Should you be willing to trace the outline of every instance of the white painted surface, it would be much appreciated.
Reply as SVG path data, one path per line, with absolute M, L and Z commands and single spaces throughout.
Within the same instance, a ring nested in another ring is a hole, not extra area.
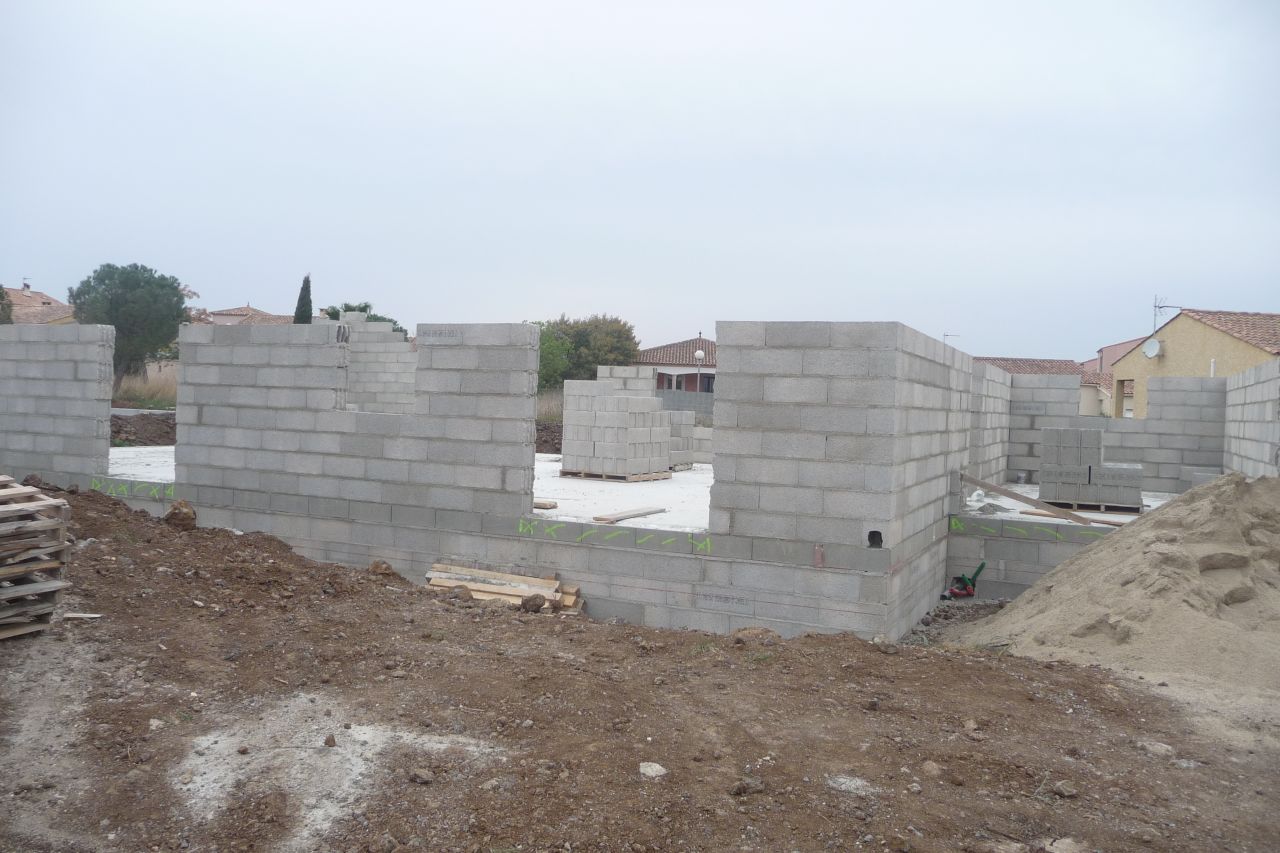
M 1034 510 L 1033 507 L 996 494 L 984 492 L 977 500 L 972 495 L 966 503 L 965 511 L 973 515 L 983 504 L 991 504 L 999 507 L 999 511 L 990 514 L 992 518 L 1027 520 L 1023 510 Z M 1177 497 L 1177 494 L 1143 491 L 1144 514 Z M 1133 514 L 1075 511 L 1078 515 L 1092 519 L 1098 519 L 1125 523 L 1139 517 Z M 1027 497 L 1039 498 L 1039 486 L 1035 484 L 1001 484 L 1006 488 Z
M 175 482 L 175 446 L 145 446 L 143 447 L 111 447 L 109 455 L 109 476 L 115 478 L 149 482 Z
M 594 516 L 615 513 L 642 507 L 664 507 L 666 512 L 625 521 L 618 526 L 652 529 L 703 531 L 708 527 L 710 490 L 713 479 L 712 465 L 696 463 L 691 470 L 672 473 L 672 479 L 634 483 L 560 477 L 560 455 L 538 454 L 536 458 L 534 492 L 536 500 L 556 500 L 560 506 L 553 510 L 534 510 L 535 515 L 551 519 L 590 522 Z

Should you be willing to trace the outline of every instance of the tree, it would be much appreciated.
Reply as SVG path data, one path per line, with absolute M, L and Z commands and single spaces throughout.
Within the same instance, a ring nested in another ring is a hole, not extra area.
M 569 358 L 572 345 L 568 337 L 560 330 L 553 328 L 550 323 L 542 322 L 537 324 L 540 328 L 539 369 L 539 390 L 558 389 L 562 387 L 570 362 Z
M 171 344 L 177 336 L 179 324 L 187 318 L 186 300 L 191 291 L 183 287 L 176 277 L 163 275 L 140 264 L 121 265 L 103 264 L 77 286 L 70 289 L 68 299 L 78 323 L 113 325 L 116 330 L 114 365 L 116 389 L 125 375 L 145 372 L 147 358 Z
M 345 302 L 340 306 L 333 306 L 323 309 L 324 313 L 332 320 L 339 320 L 341 312 L 355 312 L 366 313 L 368 322 L 391 322 L 394 331 L 408 334 L 407 330 L 392 318 L 372 312 L 371 302 L 355 303 Z
M 293 324 L 311 324 L 313 315 L 311 292 L 311 285 L 309 273 L 304 278 L 300 291 L 293 320 Z
M 568 365 L 560 379 L 595 379 L 598 365 L 626 365 L 633 362 L 639 349 L 633 326 L 620 318 L 607 315 L 593 315 L 587 318 L 571 319 L 564 315 L 557 319 L 542 324 L 542 328 L 562 337 L 568 342 Z
M 12 301 L 3 287 L 4 286 L 0 286 L 0 325 L 13 323 L 12 316 Z

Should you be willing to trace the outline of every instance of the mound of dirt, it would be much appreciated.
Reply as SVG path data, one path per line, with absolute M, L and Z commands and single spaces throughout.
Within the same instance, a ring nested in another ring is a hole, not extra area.
M 1004 647 L 1015 654 L 1097 664 L 1144 673 L 1185 675 L 1244 687 L 1280 690 L 1280 478 L 1261 478 L 1252 482 L 1235 473 L 1196 488 L 1106 537 L 1062 564 L 1003 610 L 962 630 L 955 639 L 970 645 Z
M 116 446 L 168 446 L 176 444 L 176 420 L 174 412 L 163 412 L 153 414 L 123 415 L 111 415 L 111 424 L 112 443 Z
M 556 423 L 539 421 L 536 425 L 536 452 L 556 454 L 561 452 L 562 435 L 563 427 L 561 423 Z

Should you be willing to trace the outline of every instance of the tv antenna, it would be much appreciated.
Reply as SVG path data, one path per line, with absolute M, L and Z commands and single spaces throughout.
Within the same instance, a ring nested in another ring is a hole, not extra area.
M 1156 295 L 1153 300 L 1153 332 L 1157 330 L 1159 326 L 1159 318 L 1162 313 L 1168 310 L 1181 310 L 1181 307 L 1172 305 L 1164 301 L 1162 297 Z

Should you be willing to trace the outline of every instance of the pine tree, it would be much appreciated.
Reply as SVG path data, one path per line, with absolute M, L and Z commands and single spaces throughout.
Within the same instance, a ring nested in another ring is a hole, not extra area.
M 308 273 L 304 278 L 300 291 L 293 320 L 293 324 L 311 324 L 313 315 L 310 278 Z

